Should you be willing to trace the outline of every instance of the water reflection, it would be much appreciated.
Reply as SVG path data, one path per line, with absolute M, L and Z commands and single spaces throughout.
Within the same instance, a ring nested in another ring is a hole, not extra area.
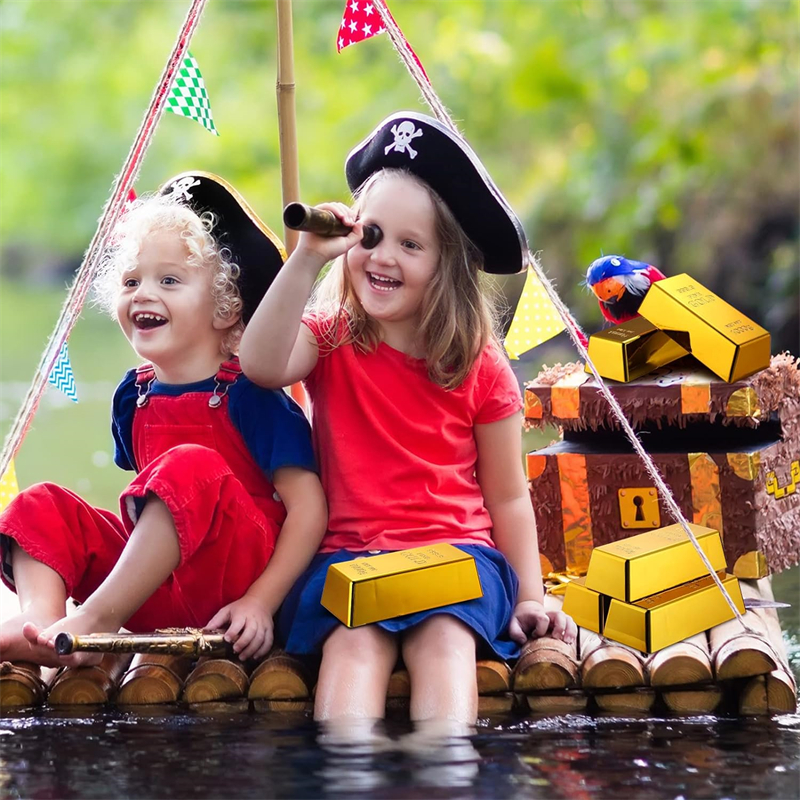
M 14 798 L 180 798 L 184 797 L 275 798 L 363 797 L 368 798 L 537 798 L 581 800 L 600 798 L 785 798 L 798 797 L 800 717 L 786 714 L 773 719 L 702 717 L 680 719 L 573 716 L 523 719 L 505 716 L 481 721 L 475 732 L 412 729 L 407 721 L 391 720 L 384 725 L 342 731 L 319 727 L 301 714 L 196 716 L 175 712 L 147 716 L 108 711 L 91 718 L 44 714 L 0 719 L 0 796 Z

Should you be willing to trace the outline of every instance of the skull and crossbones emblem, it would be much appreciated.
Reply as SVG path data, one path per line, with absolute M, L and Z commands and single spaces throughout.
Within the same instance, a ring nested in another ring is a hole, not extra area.
M 192 198 L 189 190 L 200 184 L 200 180 L 190 176 L 186 176 L 174 182 L 170 187 L 172 189 L 172 193 L 177 196 L 179 200 L 183 201 L 188 203 Z
M 404 153 L 407 151 L 412 160 L 416 157 L 417 151 L 412 148 L 410 143 L 412 139 L 416 138 L 423 135 L 423 131 L 419 129 L 415 129 L 414 123 L 407 120 L 392 126 L 391 131 L 395 138 L 393 142 L 385 148 L 385 154 L 394 149 L 398 152 Z

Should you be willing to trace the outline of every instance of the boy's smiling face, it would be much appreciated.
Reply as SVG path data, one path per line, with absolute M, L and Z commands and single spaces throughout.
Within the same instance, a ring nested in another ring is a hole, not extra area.
M 222 340 L 228 327 L 236 322 L 222 321 L 217 315 L 210 270 L 187 265 L 187 247 L 178 230 L 165 230 L 152 232 L 142 242 L 135 267 L 122 273 L 117 304 L 117 319 L 125 335 L 138 355 L 154 365 L 159 379 L 171 383 L 184 383 L 203 379 L 214 373 L 220 360 Z

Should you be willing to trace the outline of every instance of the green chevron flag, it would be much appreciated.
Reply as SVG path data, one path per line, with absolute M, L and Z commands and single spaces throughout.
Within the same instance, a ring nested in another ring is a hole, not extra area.
M 182 66 L 170 87 L 166 109 L 175 114 L 191 118 L 197 121 L 210 132 L 218 136 L 214 123 L 207 91 L 197 61 L 188 51 Z

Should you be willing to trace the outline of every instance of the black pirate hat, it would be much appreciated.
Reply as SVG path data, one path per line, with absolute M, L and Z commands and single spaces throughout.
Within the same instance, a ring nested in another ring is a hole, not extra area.
M 180 174 L 167 181 L 158 192 L 162 195 L 175 194 L 198 214 L 208 211 L 214 213 L 215 223 L 212 234 L 219 245 L 228 249 L 231 254 L 231 260 L 238 265 L 241 272 L 237 282 L 243 303 L 242 319 L 246 324 L 249 320 L 286 259 L 286 252 L 280 239 L 262 222 L 242 196 L 225 180 L 213 174 L 201 171 L 192 171 Z
M 519 272 L 527 265 L 528 247 L 522 224 L 488 174 L 477 156 L 462 137 L 434 118 L 414 112 L 399 112 L 388 117 L 362 142 L 351 151 L 347 159 L 345 169 L 349 187 L 354 192 L 374 173 L 385 168 L 405 169 L 428 183 L 447 204 L 467 235 L 483 254 L 485 271 L 497 274 L 511 274 Z

